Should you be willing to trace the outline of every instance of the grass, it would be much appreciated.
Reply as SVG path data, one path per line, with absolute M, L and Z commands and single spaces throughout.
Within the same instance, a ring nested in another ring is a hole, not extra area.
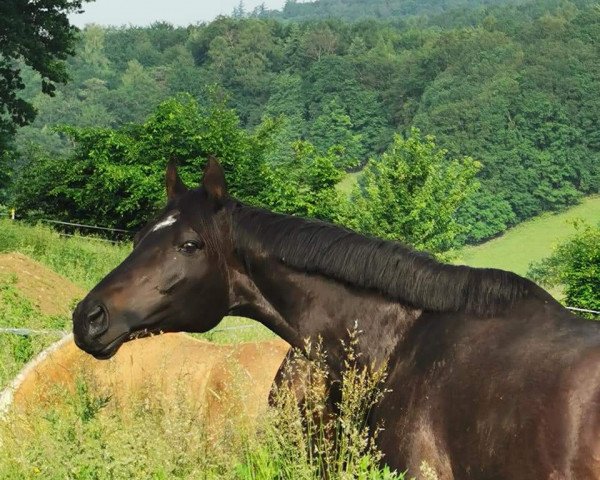
M 43 315 L 16 287 L 16 277 L 12 275 L 0 275 L 0 328 L 13 327 L 19 328 L 24 327 L 32 329 L 52 329 L 63 330 L 69 328 L 70 319 L 61 315 Z M 36 335 L 28 337 L 5 333 L 0 333 L 0 389 L 4 388 L 17 374 L 23 366 L 37 354 L 59 338 L 60 334 L 54 335 Z
M 64 276 L 76 284 L 87 289 L 91 288 L 112 269 L 124 259 L 130 250 L 130 244 L 113 244 L 84 237 L 63 237 L 49 227 L 40 225 L 34 226 L 4 219 L 0 221 L 0 252 L 20 252 L 44 264 L 56 272 Z
M 530 264 L 550 255 L 554 247 L 576 232 L 571 224 L 575 220 L 580 219 L 592 224 L 597 224 L 600 220 L 600 196 L 593 196 L 585 199 L 581 204 L 556 214 L 545 214 L 511 228 L 501 236 L 477 246 L 470 246 L 463 249 L 459 254 L 459 259 L 457 263 L 462 263 L 476 267 L 494 267 L 512 271 L 522 275 L 526 274 Z
M 299 405 L 291 387 L 285 383 L 276 394 L 276 403 L 256 420 L 246 418 L 239 405 L 229 409 L 219 430 L 211 430 L 197 415 L 197 410 L 185 402 L 165 402 L 159 389 L 150 389 L 117 405 L 111 398 L 110 392 L 103 391 L 84 376 L 79 378 L 74 392 L 55 391 L 57 401 L 25 416 L 14 414 L 0 424 L 0 471 L 3 479 L 93 480 L 126 479 L 215 479 L 266 480 L 282 479 L 305 480 L 330 479 L 403 480 L 405 476 L 380 467 L 381 454 L 375 446 L 365 421 L 370 408 L 384 393 L 380 386 L 386 370 L 358 367 L 350 353 L 342 379 L 342 397 L 339 414 L 325 423 L 318 414 L 325 409 L 327 393 L 322 380 L 329 376 L 322 360 L 307 367 L 306 362 L 290 365 L 290 375 L 297 379 L 297 372 L 311 372 L 302 376 L 301 390 L 310 401 Z M 331 432 L 333 436 L 318 433 Z M 324 359 L 322 351 L 317 357 Z

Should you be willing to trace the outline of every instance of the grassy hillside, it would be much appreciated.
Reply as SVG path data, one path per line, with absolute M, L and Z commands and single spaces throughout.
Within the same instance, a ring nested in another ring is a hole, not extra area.
M 553 247 L 574 233 L 574 229 L 571 223 L 576 219 L 580 219 L 592 224 L 600 223 L 600 196 L 593 196 L 587 198 L 579 205 L 557 214 L 545 214 L 523 223 L 505 232 L 502 236 L 477 246 L 467 247 L 462 250 L 458 262 L 477 267 L 494 267 L 512 271 L 522 275 L 526 273 L 531 262 L 537 261 L 551 254 Z

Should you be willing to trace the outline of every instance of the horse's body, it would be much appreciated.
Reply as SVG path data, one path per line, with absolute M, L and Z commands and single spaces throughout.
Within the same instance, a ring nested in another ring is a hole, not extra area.
M 209 162 L 201 189 L 187 191 L 172 167 L 166 172 L 169 203 L 163 215 L 139 233 L 133 253 L 83 300 L 74 314 L 74 337 L 80 347 L 99 358 L 109 357 L 126 341 L 145 331 L 205 331 L 215 326 L 226 313 L 244 315 L 258 320 L 295 347 L 301 348 L 305 338 L 322 338 L 333 378 L 341 374 L 343 354 L 341 341 L 356 324 L 363 333 L 359 336 L 360 360 L 366 364 L 388 362 L 387 388 L 392 390 L 372 412 L 370 424 L 385 423 L 378 442 L 389 466 L 415 474 L 424 460 L 444 479 L 600 479 L 600 325 L 575 317 L 534 284 L 509 272 L 444 265 L 395 243 L 367 238 L 328 224 L 275 214 L 243 205 L 227 196 L 222 170 L 216 162 Z

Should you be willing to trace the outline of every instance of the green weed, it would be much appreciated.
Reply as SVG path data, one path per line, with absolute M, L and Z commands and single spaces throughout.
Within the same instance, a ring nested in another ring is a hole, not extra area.
M 20 293 L 16 286 L 16 277 L 12 275 L 1 275 L 0 280 L 0 328 L 56 329 L 65 330 L 70 320 L 65 316 L 55 315 L 44 315 L 24 296 Z M 25 336 L 8 333 L 0 333 L 0 388 L 4 387 L 19 371 L 22 367 L 38 353 L 60 337 L 60 333 L 48 335 L 44 334 L 29 336 Z

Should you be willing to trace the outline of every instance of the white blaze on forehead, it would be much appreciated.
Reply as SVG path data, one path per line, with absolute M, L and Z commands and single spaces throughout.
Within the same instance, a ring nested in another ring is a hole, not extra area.
M 152 228 L 151 232 L 154 232 L 172 225 L 177 221 L 177 213 L 173 213 L 163 220 L 159 222 Z

